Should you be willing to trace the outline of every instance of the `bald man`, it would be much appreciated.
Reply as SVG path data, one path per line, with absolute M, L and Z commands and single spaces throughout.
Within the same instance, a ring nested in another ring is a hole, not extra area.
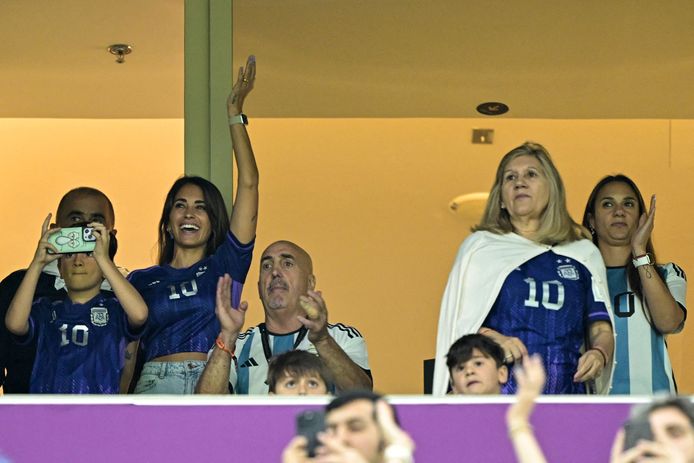
M 258 290 L 264 308 L 265 322 L 240 333 L 245 317 L 246 304 L 237 309 L 231 308 L 228 293 L 228 283 L 220 281 L 217 300 L 217 314 L 222 328 L 215 347 L 211 350 L 209 360 L 197 387 L 197 393 L 223 394 L 232 391 L 238 394 L 268 394 L 268 388 L 266 383 L 268 362 L 270 358 L 291 350 L 305 350 L 316 354 L 335 380 L 336 389 L 340 391 L 352 389 L 372 389 L 372 381 L 368 363 L 368 356 L 364 339 L 355 328 L 341 324 L 328 324 L 328 312 L 321 292 L 315 290 L 316 282 L 310 255 L 298 245 L 288 241 L 277 241 L 269 246 L 261 256 Z M 232 369 L 232 357 L 236 365 Z

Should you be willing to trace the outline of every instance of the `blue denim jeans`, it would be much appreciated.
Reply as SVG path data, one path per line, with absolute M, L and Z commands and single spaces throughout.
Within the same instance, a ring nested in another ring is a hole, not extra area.
M 193 394 L 198 381 L 207 362 L 199 360 L 192 361 L 170 362 L 148 362 L 144 364 L 142 372 L 136 386 L 134 394 Z

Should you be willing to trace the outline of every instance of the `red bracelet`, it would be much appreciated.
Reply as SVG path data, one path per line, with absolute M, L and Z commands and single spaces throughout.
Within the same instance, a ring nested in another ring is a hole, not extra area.
M 234 350 L 230 350 L 225 344 L 220 337 L 218 337 L 215 342 L 218 348 L 229 354 L 232 358 L 236 355 L 234 355 Z
M 603 349 L 597 346 L 594 346 L 587 350 L 595 350 L 599 352 L 603 358 L 604 364 L 604 368 L 607 364 L 607 356 Z

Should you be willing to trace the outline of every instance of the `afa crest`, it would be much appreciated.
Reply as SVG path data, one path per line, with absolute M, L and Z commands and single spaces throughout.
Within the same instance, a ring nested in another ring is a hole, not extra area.
M 104 307 L 92 307 L 90 315 L 91 323 L 95 326 L 107 326 L 109 319 L 108 309 Z
M 557 267 L 557 271 L 560 277 L 569 280 L 579 280 L 580 278 L 579 272 L 575 266 L 570 264 L 568 265 L 561 265 Z

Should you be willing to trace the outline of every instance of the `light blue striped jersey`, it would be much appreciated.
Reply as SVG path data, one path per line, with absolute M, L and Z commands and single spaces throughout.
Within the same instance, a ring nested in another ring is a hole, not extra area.
M 610 394 L 638 394 L 651 395 L 658 392 L 675 393 L 676 389 L 671 365 L 664 336 L 660 334 L 651 326 L 645 313 L 646 306 L 629 287 L 626 271 L 626 267 L 608 267 L 607 272 L 609 291 L 614 313 L 616 337 L 616 362 Z M 674 298 L 685 312 L 686 276 L 682 270 L 673 263 L 656 267 Z
M 263 347 L 261 331 L 257 325 L 240 334 L 236 343 L 237 369 L 231 368 L 229 380 L 236 394 L 268 394 L 267 376 L 268 362 Z M 333 325 L 328 323 L 328 332 L 351 360 L 370 375 L 368 357 L 365 340 L 356 328 L 338 323 Z M 300 330 L 291 333 L 283 334 L 277 334 L 267 331 L 268 343 L 271 356 L 275 356 L 294 349 L 307 351 L 317 354 L 315 346 L 308 339 L 308 335 L 304 336 L 296 343 Z

